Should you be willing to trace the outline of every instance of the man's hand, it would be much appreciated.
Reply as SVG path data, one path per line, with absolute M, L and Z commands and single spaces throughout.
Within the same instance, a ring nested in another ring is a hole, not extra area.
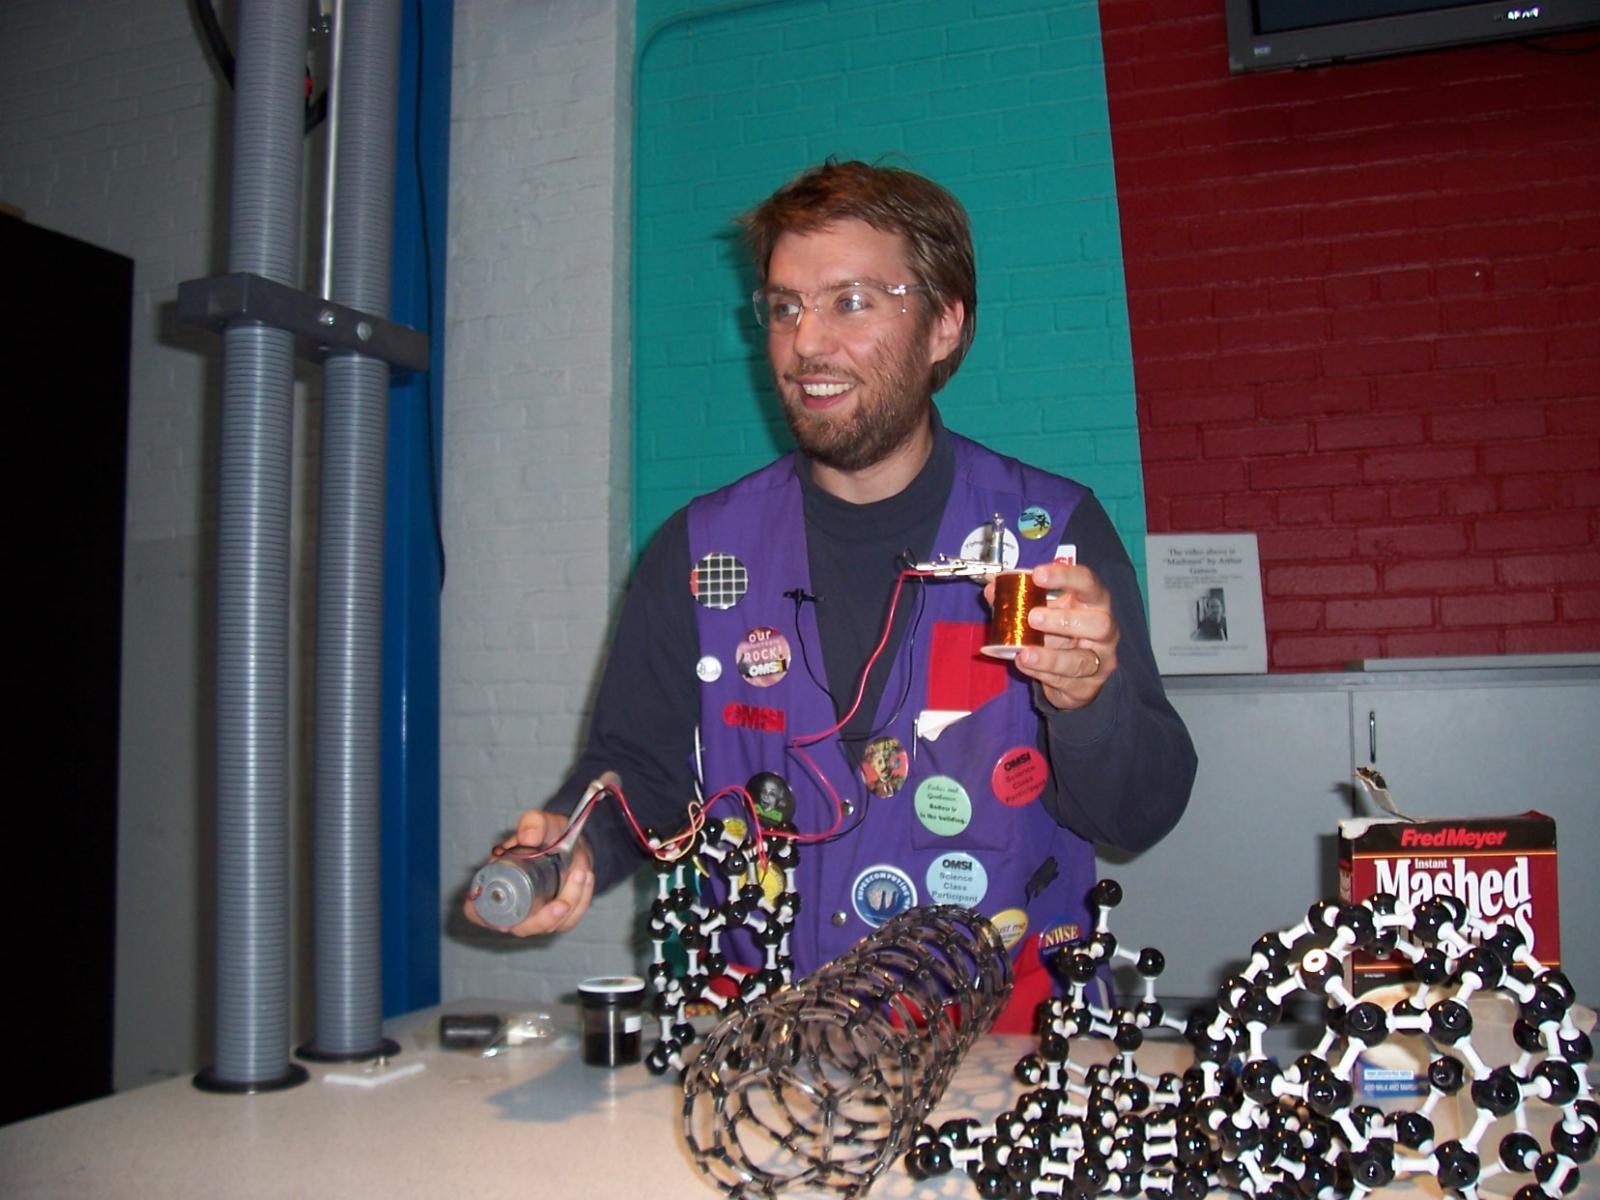
M 1093 702 L 1117 666 L 1116 648 L 1121 634 L 1111 608 L 1111 596 L 1094 572 L 1087 566 L 1048 562 L 1032 569 L 1033 582 L 1053 593 L 1047 604 L 1029 610 L 1028 625 L 1046 634 L 1044 647 L 1022 647 L 1014 661 L 1020 673 L 1040 682 L 1045 698 L 1058 709 L 1080 709 Z M 985 599 L 993 605 L 993 582 L 986 586 Z
M 587 843 L 580 839 L 573 853 L 568 873 L 556 897 L 547 904 L 534 910 L 518 925 L 502 931 L 521 937 L 564 932 L 578 923 L 589 907 L 594 889 L 593 863 Z M 516 832 L 504 841 L 498 849 L 503 850 L 519 846 L 537 848 L 549 845 L 563 834 L 569 823 L 565 815 L 530 809 L 520 816 Z M 465 915 L 475 924 L 488 927 L 469 899 L 465 904 Z

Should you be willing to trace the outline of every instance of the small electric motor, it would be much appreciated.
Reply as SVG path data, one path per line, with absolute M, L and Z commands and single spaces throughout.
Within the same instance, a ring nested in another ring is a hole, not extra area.
M 509 852 L 477 870 L 471 885 L 472 902 L 477 913 L 490 926 L 503 930 L 512 928 L 556 896 L 566 873 L 567 860 L 564 855 L 550 854 L 524 859 Z
M 549 846 L 537 848 L 519 846 L 497 849 L 493 858 L 476 872 L 467 896 L 475 911 L 489 926 L 503 931 L 511 929 L 557 896 L 568 874 L 572 857 L 588 816 L 597 800 L 609 789 L 598 780 L 591 784 L 575 808 L 561 837 Z

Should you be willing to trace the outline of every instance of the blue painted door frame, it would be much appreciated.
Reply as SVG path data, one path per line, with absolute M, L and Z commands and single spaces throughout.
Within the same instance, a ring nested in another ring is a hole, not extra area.
M 440 995 L 439 722 L 440 591 L 445 566 L 439 520 L 441 456 L 446 207 L 453 9 L 451 0 L 408 0 L 403 17 L 399 77 L 391 314 L 396 321 L 425 331 L 431 340 L 428 372 L 399 379 L 391 386 L 387 461 L 382 708 L 382 975 L 384 1016 L 438 1003 Z

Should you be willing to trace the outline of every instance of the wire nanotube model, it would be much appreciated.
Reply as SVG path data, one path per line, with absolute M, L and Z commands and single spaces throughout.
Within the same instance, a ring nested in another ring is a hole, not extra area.
M 912 1133 L 936 1105 L 969 1047 L 990 1027 L 1011 993 L 1011 968 L 1005 946 L 989 921 L 964 907 L 918 907 L 891 920 L 844 955 L 791 988 L 768 994 L 719 1022 L 684 1078 L 683 1133 L 699 1167 L 723 1190 L 736 1195 L 770 1196 L 789 1186 L 833 1190 L 847 1197 L 861 1196 L 909 1144 Z

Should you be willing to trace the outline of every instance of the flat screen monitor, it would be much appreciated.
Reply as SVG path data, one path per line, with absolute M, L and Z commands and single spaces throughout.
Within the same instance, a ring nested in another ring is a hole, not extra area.
M 1600 0 L 1548 0 L 1538 3 L 1450 3 L 1437 0 L 1225 0 L 1230 69 L 1235 74 L 1271 69 L 1305 67 L 1500 40 L 1534 37 L 1600 24 Z

